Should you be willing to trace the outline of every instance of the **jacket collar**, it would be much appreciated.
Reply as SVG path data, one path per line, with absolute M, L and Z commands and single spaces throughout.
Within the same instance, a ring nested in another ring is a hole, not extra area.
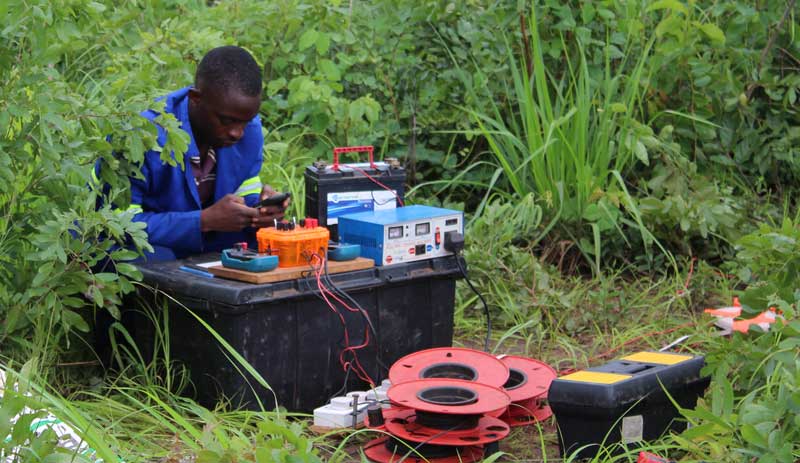
M 166 96 L 166 104 L 165 111 L 173 114 L 180 123 L 181 127 L 189 136 L 189 142 L 187 150 L 184 156 L 184 166 L 183 170 L 186 186 L 189 190 L 198 208 L 201 208 L 201 204 L 198 191 L 195 183 L 190 158 L 194 156 L 199 156 L 199 152 L 191 126 L 188 109 L 188 92 L 191 87 L 185 87 L 181 89 L 171 93 Z
M 199 150 L 191 126 L 189 117 L 188 104 L 189 103 L 188 92 L 191 87 L 185 87 L 167 95 L 167 111 L 172 113 L 180 123 L 183 130 L 189 134 L 190 139 L 187 151 L 184 156 L 185 160 L 190 157 L 199 155 Z

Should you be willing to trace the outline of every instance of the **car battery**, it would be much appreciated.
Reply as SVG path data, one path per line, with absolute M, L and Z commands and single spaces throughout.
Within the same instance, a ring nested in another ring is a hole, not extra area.
M 635 445 L 640 442 L 654 440 L 669 431 L 681 432 L 687 428 L 672 400 L 682 408 L 694 408 L 698 399 L 709 384 L 711 378 L 701 376 L 701 370 L 704 365 L 704 357 L 662 352 L 639 352 L 610 362 L 600 367 L 590 368 L 560 377 L 552 382 L 548 394 L 548 401 L 558 423 L 560 448 L 564 458 L 589 458 L 595 456 L 602 447 L 613 453 L 624 451 L 624 446 L 615 444 Z
M 304 176 L 306 196 L 305 209 L 306 217 L 317 218 L 321 226 L 328 226 L 333 240 L 337 238 L 338 218 L 344 214 L 368 211 L 393 209 L 403 204 L 406 175 L 405 170 L 396 159 L 374 162 L 373 146 L 334 148 L 334 159 L 332 165 L 320 160 L 306 168 Z M 339 154 L 350 152 L 367 152 L 369 156 L 368 163 L 339 164 Z
M 464 234 L 463 212 L 459 211 L 420 205 L 413 205 L 390 210 L 365 212 L 345 215 L 340 217 L 339 226 L 340 241 L 361 245 L 361 256 L 373 259 L 376 265 L 390 265 L 452 255 L 451 251 L 446 248 L 445 244 L 448 240 L 448 234 Z

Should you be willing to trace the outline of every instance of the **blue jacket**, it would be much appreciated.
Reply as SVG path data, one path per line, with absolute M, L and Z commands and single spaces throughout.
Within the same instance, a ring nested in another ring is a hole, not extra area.
M 178 258 L 191 254 L 223 250 L 238 241 L 254 241 L 254 229 L 234 233 L 222 232 L 201 233 L 200 226 L 201 205 L 190 162 L 190 157 L 200 155 L 190 124 L 188 110 L 188 87 L 166 95 L 166 112 L 173 114 L 190 137 L 189 149 L 184 155 L 184 169 L 163 163 L 158 152 L 152 150 L 147 152 L 141 167 L 143 179 L 131 178 L 131 204 L 128 210 L 135 214 L 133 220 L 145 223 L 151 246 L 170 248 Z M 233 193 L 243 197 L 248 205 L 253 206 L 257 204 L 262 187 L 259 177 L 263 156 L 263 135 L 258 114 L 246 125 L 243 136 L 235 145 L 216 149 L 216 182 L 213 200 L 214 203 L 226 195 Z M 162 147 L 166 140 L 166 133 L 163 127 L 158 126 L 158 143 Z M 153 121 L 160 113 L 150 110 L 141 113 L 143 117 Z

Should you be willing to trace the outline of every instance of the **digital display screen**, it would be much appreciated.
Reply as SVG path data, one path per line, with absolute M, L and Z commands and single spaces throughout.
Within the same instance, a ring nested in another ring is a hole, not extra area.
M 430 233 L 430 223 L 420 223 L 415 225 L 415 232 L 416 236 L 425 235 Z
M 403 227 L 401 226 L 398 226 L 394 227 L 389 227 L 388 233 L 388 237 L 389 239 L 393 239 L 402 238 L 403 236 Z
M 445 223 L 445 226 L 450 226 L 455 225 L 458 223 L 458 219 L 456 218 L 452 218 L 454 219 L 447 219 Z

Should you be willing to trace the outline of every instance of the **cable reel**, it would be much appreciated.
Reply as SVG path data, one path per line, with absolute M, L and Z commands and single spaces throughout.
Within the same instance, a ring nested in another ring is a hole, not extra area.
M 510 370 L 509 378 L 502 388 L 510 395 L 511 403 L 506 411 L 500 418 L 511 426 L 523 426 L 540 422 L 552 416 L 551 408 L 545 403 L 550 384 L 557 376 L 556 371 L 548 365 L 537 360 L 518 356 L 506 355 L 499 358 Z
M 365 447 L 365 453 L 370 460 L 380 463 L 390 463 L 410 460 L 414 462 L 427 460 L 435 463 L 472 462 L 483 458 L 484 446 L 505 438 L 510 433 L 510 426 L 498 418 L 488 415 L 494 411 L 507 408 L 511 401 L 510 396 L 500 388 L 460 379 L 435 378 L 410 381 L 394 385 L 388 391 L 389 400 L 402 407 L 384 411 L 385 422 L 384 429 L 390 436 L 371 441 Z
M 389 371 L 389 379 L 393 385 L 415 380 L 425 379 L 446 378 L 463 380 L 476 382 L 499 388 L 505 384 L 509 377 L 509 369 L 503 362 L 492 355 L 484 352 L 471 349 L 452 347 L 442 347 L 423 350 L 406 355 L 394 363 Z

